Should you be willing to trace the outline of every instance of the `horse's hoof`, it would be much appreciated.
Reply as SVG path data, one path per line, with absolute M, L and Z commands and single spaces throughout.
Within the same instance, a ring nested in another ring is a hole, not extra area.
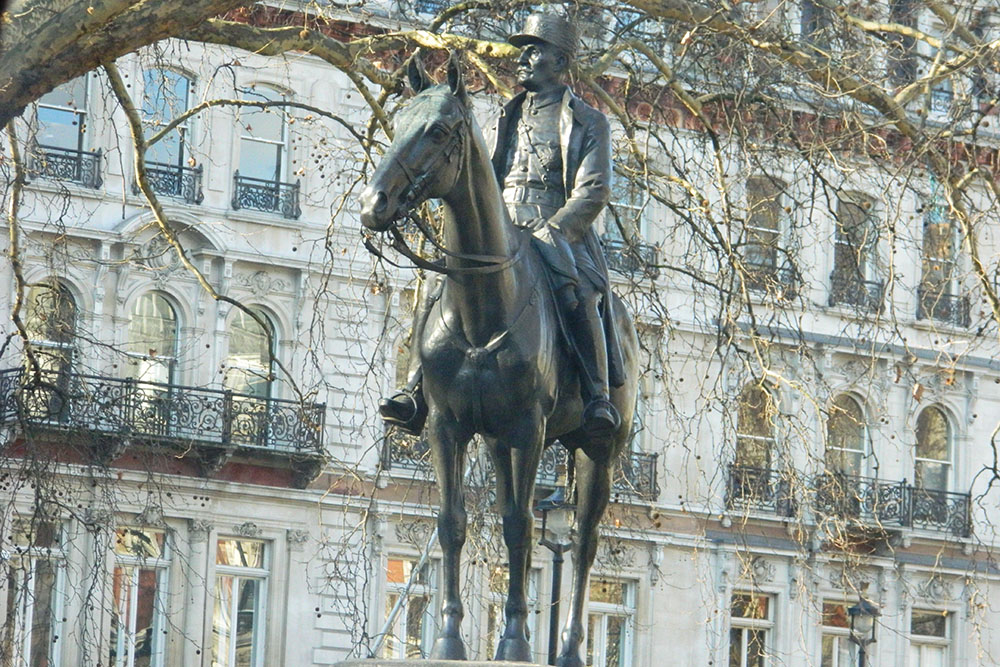
M 496 661 L 523 662 L 533 662 L 533 659 L 528 641 L 516 638 L 506 638 L 501 640 L 498 646 L 496 657 Z
M 585 667 L 583 660 L 579 657 L 578 653 L 564 653 L 557 658 L 556 663 L 556 667 Z
M 447 660 L 459 660 L 463 661 L 467 660 L 467 656 L 465 646 L 461 639 L 452 637 L 440 637 L 435 642 L 432 649 L 430 659 Z

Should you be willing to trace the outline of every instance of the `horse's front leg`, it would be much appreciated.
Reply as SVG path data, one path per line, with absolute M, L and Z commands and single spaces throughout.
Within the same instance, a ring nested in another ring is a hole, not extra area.
M 466 539 L 467 516 L 464 504 L 464 472 L 466 449 L 472 434 L 460 428 L 454 418 L 449 418 L 436 409 L 432 409 L 429 415 L 426 433 L 429 443 L 440 495 L 440 509 L 438 515 L 438 536 L 443 554 L 443 585 L 442 623 L 431 653 L 431 659 L 466 660 L 466 650 L 461 634 L 461 622 L 465 613 L 460 596 L 459 573 L 461 552 Z
M 590 571 L 596 555 L 599 537 L 599 525 L 610 499 L 611 476 L 611 455 L 606 455 L 600 460 L 592 460 L 581 448 L 575 453 L 575 465 L 577 496 L 577 509 L 576 518 L 578 537 L 574 555 L 574 571 L 569 615 L 562 634 L 562 644 L 556 663 L 557 667 L 585 667 L 579 651 L 584 638 L 584 612 L 587 597 Z
M 545 421 L 538 410 L 536 415 L 530 415 L 503 436 L 490 443 L 494 456 L 497 485 L 497 503 L 502 513 L 504 541 L 508 551 L 509 569 L 509 585 L 505 611 L 505 628 L 497 650 L 496 661 L 532 662 L 528 629 L 527 581 L 532 547 L 533 518 L 532 505 L 536 475 L 543 445 Z

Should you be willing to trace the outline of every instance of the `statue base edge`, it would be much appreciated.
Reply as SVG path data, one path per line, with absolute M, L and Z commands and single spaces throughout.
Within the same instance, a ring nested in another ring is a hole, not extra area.
M 370 659 L 356 659 L 336 663 L 333 667 L 545 667 L 537 663 L 485 661 L 462 661 L 427 659 L 383 659 L 374 658 Z

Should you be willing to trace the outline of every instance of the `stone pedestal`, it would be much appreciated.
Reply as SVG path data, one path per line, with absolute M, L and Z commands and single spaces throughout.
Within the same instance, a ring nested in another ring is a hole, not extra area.
M 364 660 L 351 660 L 338 663 L 334 667 L 543 667 L 532 663 L 516 662 L 476 661 L 430 660 L 404 660 L 382 659 L 366 659 Z

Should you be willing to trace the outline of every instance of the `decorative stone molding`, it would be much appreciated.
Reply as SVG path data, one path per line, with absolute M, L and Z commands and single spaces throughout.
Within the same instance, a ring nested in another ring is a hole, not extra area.
M 653 587 L 657 584 L 662 574 L 660 568 L 664 559 L 664 549 L 662 545 L 656 544 L 649 544 L 649 565 L 650 583 Z
M 254 523 L 250 521 L 245 521 L 247 522 L 233 526 L 233 533 L 238 536 L 248 538 L 259 538 L 262 533 L 261 529 Z
M 395 523 L 394 528 L 396 539 L 400 542 L 408 544 L 421 551 L 423 550 L 427 543 L 432 530 L 431 523 L 417 520 L 405 521 L 406 520 Z
M 614 570 L 620 570 L 633 566 L 636 562 L 635 550 L 623 540 L 611 537 L 606 537 L 601 540 L 595 561 L 602 567 Z
M 207 540 L 210 533 L 213 528 L 213 524 L 207 520 L 201 519 L 188 519 L 188 528 L 189 540 L 192 542 Z
M 149 506 L 135 516 L 135 523 L 140 526 L 159 527 L 164 527 L 166 524 L 163 512 L 160 507 L 153 506 Z
M 94 532 L 113 529 L 115 522 L 114 512 L 106 509 L 89 507 L 84 510 L 83 517 L 83 521 L 87 529 Z
M 743 576 L 757 583 L 768 584 L 773 582 L 778 570 L 773 563 L 762 556 L 756 556 L 748 563 L 744 563 L 743 572 Z
M 288 529 L 286 532 L 286 540 L 290 549 L 297 551 L 301 551 L 309 539 L 310 535 L 308 530 L 300 529 Z
M 936 574 L 929 577 L 917 587 L 917 592 L 920 597 L 938 602 L 951 601 L 955 599 L 955 594 L 954 589 L 951 583 L 946 581 L 939 575 Z
M 261 270 L 251 274 L 249 273 L 239 274 L 235 276 L 235 283 L 249 289 L 252 294 L 258 297 L 273 292 L 283 292 L 288 290 L 288 284 L 285 280 L 270 277 L 267 272 Z

